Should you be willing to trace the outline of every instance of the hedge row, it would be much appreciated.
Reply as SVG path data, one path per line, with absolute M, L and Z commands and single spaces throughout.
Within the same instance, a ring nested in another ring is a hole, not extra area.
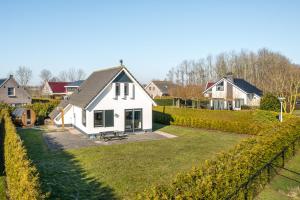
M 7 192 L 9 199 L 16 200 L 31 200 L 44 199 L 45 196 L 42 193 L 40 187 L 38 173 L 36 169 L 28 158 L 26 150 L 21 141 L 12 122 L 9 114 L 7 110 L 2 109 L 0 113 L 0 117 L 1 121 L 0 125 L 1 131 L 1 138 L 4 138 L 4 144 L 0 144 L 4 146 L 4 160 L 6 180 Z
M 239 111 L 239 112 L 223 110 L 224 111 L 214 110 L 204 110 L 184 108 L 164 107 L 155 107 L 153 113 L 153 119 L 156 123 L 177 125 L 181 126 L 201 128 L 217 130 L 239 133 L 246 134 L 259 135 L 262 130 L 267 130 L 272 129 L 273 126 L 279 123 L 277 119 L 277 113 L 273 112 L 258 110 L 251 110 Z M 287 115 L 285 118 L 290 118 L 292 117 Z
M 151 188 L 139 195 L 139 199 L 226 199 L 236 192 L 237 188 L 249 181 L 249 178 L 255 174 L 275 156 L 285 148 L 289 149 L 285 155 L 286 160 L 291 154 L 292 148 L 291 144 L 295 141 L 299 141 L 300 137 L 300 129 L 298 125 L 300 120 L 296 118 L 291 118 L 280 124 L 278 123 L 274 125 L 272 131 L 268 129 L 261 130 L 261 136 L 248 138 L 240 143 L 228 152 L 219 154 L 214 160 L 207 161 L 200 167 L 195 167 L 189 172 L 179 174 L 170 184 L 157 186 Z M 267 183 L 268 177 L 268 172 L 265 168 L 258 177 L 252 180 L 243 188 L 237 192 L 233 199 L 252 199 L 262 188 Z M 278 164 L 282 161 L 280 157 L 273 162 Z M 271 171 L 271 175 L 275 173 Z
M 154 99 L 155 103 L 160 106 L 172 106 L 173 104 L 173 98 L 163 98 L 159 99 L 161 98 L 158 98 Z

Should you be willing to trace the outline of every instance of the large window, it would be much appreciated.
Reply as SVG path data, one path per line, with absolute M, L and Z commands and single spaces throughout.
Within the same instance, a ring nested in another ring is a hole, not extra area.
M 8 96 L 15 96 L 15 88 L 13 87 L 8 87 Z
M 86 110 L 82 110 L 82 123 L 85 127 L 86 125 Z
M 113 127 L 114 125 L 114 110 L 101 110 L 97 111 L 94 111 L 94 127 Z
M 116 89 L 115 87 L 116 96 L 120 96 L 120 84 L 118 83 L 116 83 Z
M 242 105 L 244 105 L 244 99 L 235 99 L 235 108 L 241 108 Z

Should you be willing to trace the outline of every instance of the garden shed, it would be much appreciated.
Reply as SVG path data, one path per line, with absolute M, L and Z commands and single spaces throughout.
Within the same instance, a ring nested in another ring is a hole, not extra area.
M 25 108 L 16 108 L 12 113 L 12 118 L 13 116 L 14 123 L 20 126 L 33 126 L 35 124 L 36 120 L 36 116 L 35 112 L 31 109 Z

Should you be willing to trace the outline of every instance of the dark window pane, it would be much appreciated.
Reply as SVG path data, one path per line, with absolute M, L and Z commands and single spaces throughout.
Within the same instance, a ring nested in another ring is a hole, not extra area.
M 95 127 L 102 126 L 103 126 L 103 121 L 104 123 L 103 116 L 103 111 L 95 111 L 94 114 L 94 125 Z
M 124 86 L 124 92 L 127 97 L 129 95 L 129 91 L 128 86 L 129 88 L 128 83 L 125 83 Z
M 113 127 L 114 125 L 114 110 L 105 110 L 105 127 Z
M 82 123 L 85 127 L 86 125 L 86 110 L 83 110 L 82 113 Z
M 115 93 L 116 91 L 116 96 L 120 96 L 120 84 L 118 83 L 116 83 L 116 89 Z

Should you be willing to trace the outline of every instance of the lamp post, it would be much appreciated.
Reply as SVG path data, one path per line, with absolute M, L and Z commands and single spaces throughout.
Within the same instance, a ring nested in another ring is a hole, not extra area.
M 285 99 L 285 97 L 278 97 L 278 99 L 280 102 L 280 116 L 279 119 L 281 123 L 283 120 L 283 102 Z

